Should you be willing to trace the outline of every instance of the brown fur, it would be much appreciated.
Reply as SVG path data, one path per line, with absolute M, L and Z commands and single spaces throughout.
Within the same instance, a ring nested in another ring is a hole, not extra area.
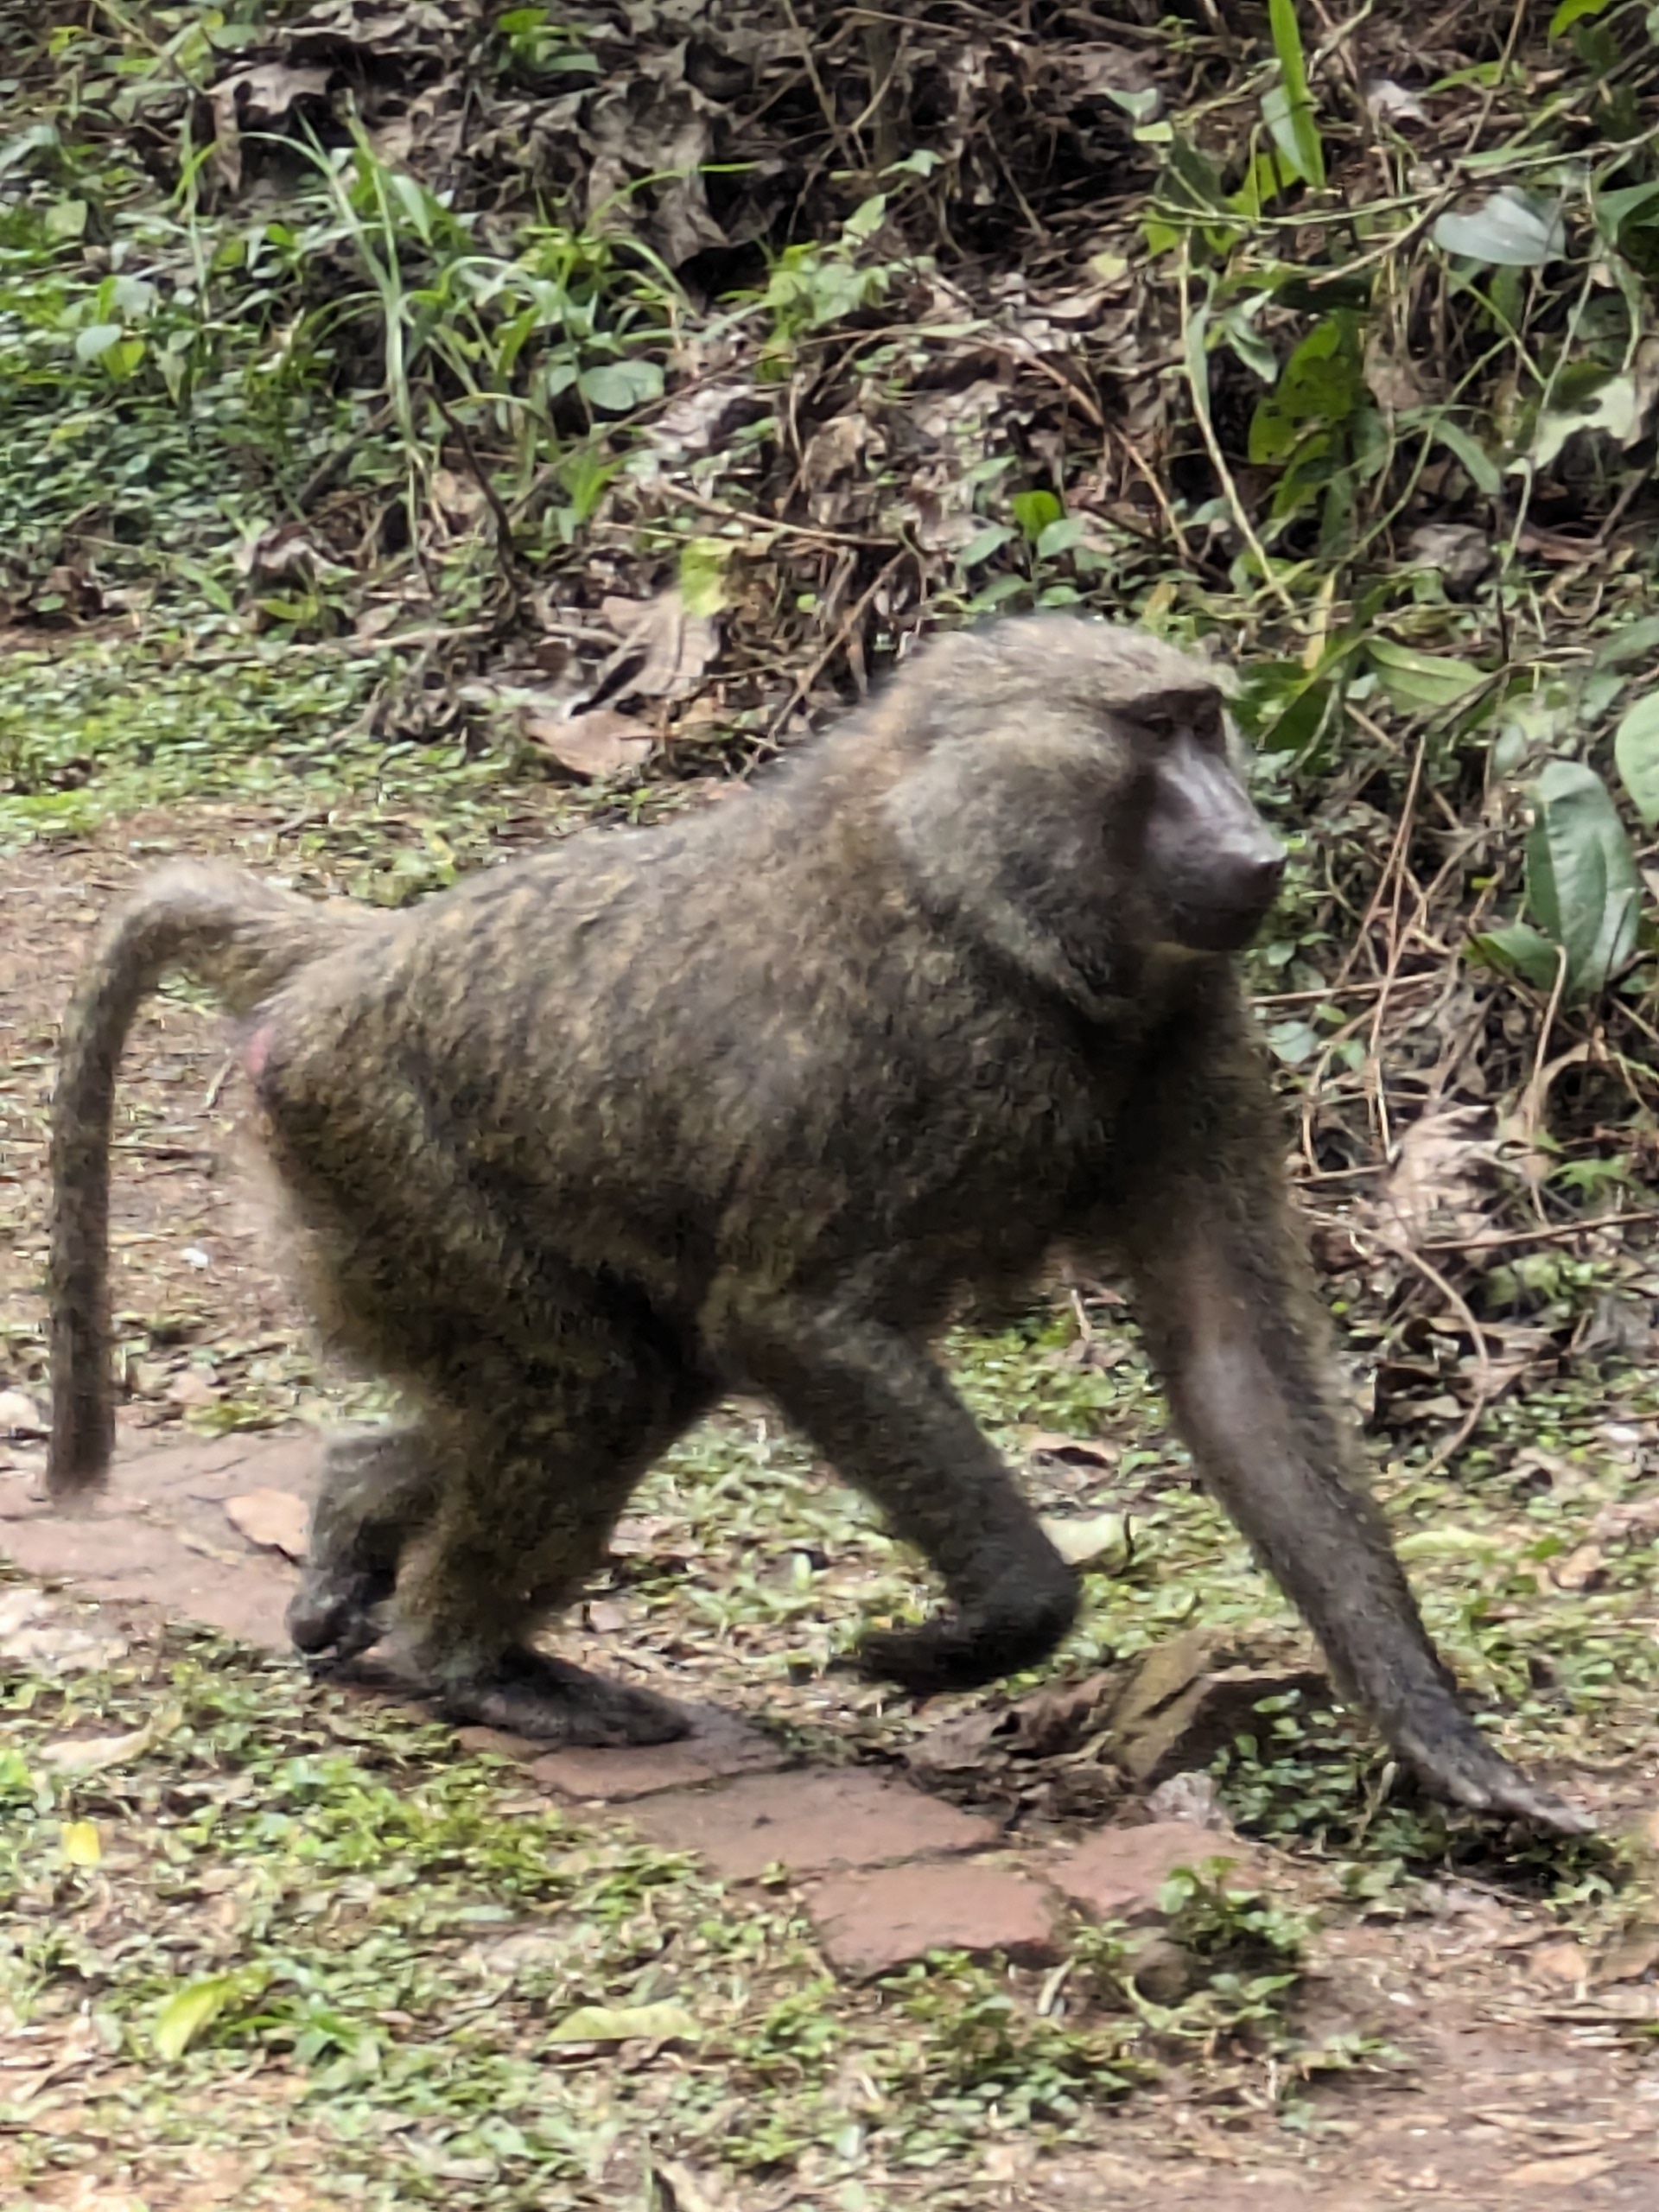
M 55 1144 L 54 1484 L 93 1479 L 107 1452 L 106 1151 L 114 1064 L 137 996 L 172 960 L 257 1013 L 252 1056 L 271 1158 L 304 1225 L 314 1302 L 352 1353 L 408 1390 L 418 1412 L 407 1429 L 334 1446 L 292 1626 L 302 1648 L 350 1655 L 374 1639 L 389 1596 L 449 1711 L 568 1740 L 647 1740 L 680 1727 L 672 1708 L 537 1656 L 530 1636 L 594 1571 L 630 1490 L 673 1439 L 733 1385 L 766 1391 L 937 1569 L 956 1609 L 916 1630 L 868 1637 L 868 1663 L 918 1690 L 975 1683 L 1043 1658 L 1073 1618 L 1077 1584 L 925 1347 L 961 1299 L 1028 1282 L 1061 1247 L 1128 1263 L 1149 1341 L 1202 1474 L 1319 1634 L 1342 1682 L 1434 1787 L 1463 1803 L 1574 1821 L 1490 1749 L 1459 1707 L 1362 1480 L 1332 1379 L 1326 1325 L 1287 1197 L 1281 1132 L 1231 962 L 1271 898 L 1278 853 L 1227 767 L 1216 671 L 1136 632 L 1052 616 L 937 639 L 868 708 L 737 801 L 650 833 L 588 832 L 390 918 L 283 899 L 229 870 L 166 874 L 109 925 L 67 1022 Z

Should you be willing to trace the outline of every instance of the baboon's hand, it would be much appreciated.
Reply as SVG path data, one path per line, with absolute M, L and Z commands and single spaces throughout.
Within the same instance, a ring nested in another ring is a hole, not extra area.
M 966 1612 L 938 1615 L 914 1630 L 866 1631 L 857 1648 L 857 1662 L 865 1674 L 893 1681 L 919 1697 L 978 1688 L 1046 1660 L 1071 1623 L 1070 1603 L 1016 1617 Z
M 1472 1726 L 1465 1722 L 1454 1736 L 1427 1743 L 1409 1729 L 1395 1732 L 1395 1745 L 1433 1795 L 1472 1810 L 1533 1822 L 1567 1835 L 1593 1834 L 1595 1821 L 1528 1777 L 1488 1745 Z
M 499 1668 L 485 1677 L 440 1685 L 436 1696 L 448 1719 L 489 1726 L 553 1745 L 588 1747 L 621 1747 L 654 1745 L 680 1739 L 690 1732 L 690 1718 L 682 1707 L 649 1691 L 627 1686 L 532 1650 L 509 1652 Z

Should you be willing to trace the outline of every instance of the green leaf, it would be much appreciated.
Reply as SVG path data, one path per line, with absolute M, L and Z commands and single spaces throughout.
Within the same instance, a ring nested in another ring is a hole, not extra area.
M 1369 639 L 1364 649 L 1391 702 L 1405 712 L 1427 712 L 1452 706 L 1486 680 L 1483 672 L 1471 664 L 1446 656 L 1423 653 L 1381 637 Z
M 1026 539 L 1035 545 L 1050 525 L 1062 518 L 1064 512 L 1062 503 L 1051 491 L 1033 490 L 1013 494 L 1008 504 Z
M 1036 550 L 1039 558 L 1050 558 L 1069 552 L 1078 544 L 1084 534 L 1084 525 L 1081 518 L 1062 516 L 1048 524 L 1042 531 L 1037 541 Z
M 1591 398 L 1575 407 L 1544 410 L 1538 417 L 1528 458 L 1539 471 L 1550 467 L 1571 436 L 1580 430 L 1605 430 L 1625 448 L 1634 443 L 1643 428 L 1650 400 L 1640 391 L 1633 377 L 1616 374 L 1605 381 Z
M 635 2039 L 695 2041 L 700 2039 L 702 2030 L 685 2007 L 671 2000 L 631 2006 L 586 2005 L 578 2008 L 550 2031 L 549 2039 L 555 2044 L 588 2042 L 618 2042 Z
M 1619 721 L 1614 741 L 1615 760 L 1622 783 L 1645 823 L 1650 827 L 1659 824 L 1659 693 L 1652 693 L 1637 701 Z
M 1553 989 L 1558 971 L 1559 956 L 1554 943 L 1525 922 L 1515 922 L 1474 937 L 1469 949 L 1485 964 L 1503 974 L 1517 974 L 1540 991 L 1548 992 Z
M 1559 760 L 1548 764 L 1535 787 L 1536 813 L 1526 851 L 1527 906 L 1535 922 L 1567 956 L 1564 998 L 1575 1004 L 1597 995 L 1635 949 L 1640 913 L 1642 882 L 1630 842 L 1606 787 L 1597 774 L 1581 763 Z
M 1433 225 L 1432 238 L 1443 251 L 1488 265 L 1505 267 L 1538 267 L 1565 251 L 1565 235 L 1559 208 L 1516 188 L 1505 186 L 1494 192 L 1478 208 L 1465 213 L 1446 213 Z
M 583 372 L 576 380 L 577 389 L 589 404 L 606 412 L 621 414 L 658 398 L 664 388 L 663 372 L 658 364 L 642 359 L 632 359 L 596 365 Z
M 158 2007 L 150 2031 L 155 2051 L 165 2062 L 180 2058 L 196 2038 L 220 2016 L 243 1993 L 244 1977 L 235 1973 L 199 1980 L 174 1993 Z
M 722 610 L 728 603 L 725 581 L 727 566 L 736 548 L 733 540 L 702 537 L 687 540 L 681 547 L 677 565 L 677 585 L 686 613 L 696 616 L 710 616 Z
M 1659 653 L 1659 613 L 1622 624 L 1607 636 L 1597 648 L 1592 658 L 1592 665 L 1598 669 L 1618 668 Z
M 78 360 L 86 363 L 98 359 L 124 336 L 123 325 L 104 322 L 90 325 L 79 331 L 75 338 L 73 350 Z
M 1610 3 L 1610 0 L 1562 0 L 1549 23 L 1548 36 L 1552 39 L 1560 39 L 1575 22 L 1597 16 L 1603 13 Z
M 1271 93 L 1263 101 L 1263 115 L 1281 147 L 1289 154 L 1303 179 L 1314 187 L 1322 187 L 1325 178 L 1322 144 L 1315 118 L 1294 0 L 1269 0 L 1268 14 L 1271 35 L 1282 76 L 1282 97 L 1285 113 L 1285 136 L 1275 125 Z
M 959 567 L 967 569 L 981 565 L 1009 542 L 1015 533 L 1007 524 L 993 523 L 985 526 L 954 556 Z
M 1434 418 L 1432 435 L 1459 461 L 1477 490 L 1490 497 L 1496 497 L 1502 488 L 1502 477 L 1497 465 L 1471 434 L 1460 425 L 1444 417 Z

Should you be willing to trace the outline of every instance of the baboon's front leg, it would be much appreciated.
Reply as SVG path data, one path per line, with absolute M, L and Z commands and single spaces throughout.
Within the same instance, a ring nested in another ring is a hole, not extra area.
M 1580 1832 L 1591 1824 L 1502 1758 L 1473 1725 L 1428 1637 L 1382 1518 L 1358 1467 L 1351 1420 L 1340 1407 L 1326 1317 L 1282 1176 L 1283 1130 L 1252 1050 L 1241 1036 L 1205 1045 L 1195 1030 L 1185 1068 L 1173 1066 L 1145 1104 L 1146 1156 L 1135 1161 L 1126 1243 L 1139 1288 L 1138 1313 L 1179 1427 L 1204 1481 L 1313 1630 L 1339 1682 L 1434 1792 L 1456 1803 Z

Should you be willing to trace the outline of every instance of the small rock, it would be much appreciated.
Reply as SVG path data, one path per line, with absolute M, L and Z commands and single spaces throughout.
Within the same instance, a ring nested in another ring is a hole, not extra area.
M 198 1369 L 184 1368 L 168 1379 L 163 1394 L 168 1402 L 181 1408 L 198 1407 L 217 1402 L 218 1392 L 215 1384 Z
M 776 1861 L 794 1872 L 813 1872 L 839 1866 L 866 1867 L 940 1853 L 968 1851 L 997 1840 L 995 1825 L 863 1768 L 841 1768 L 749 1777 L 718 1789 L 677 1790 L 647 1797 L 630 1815 L 644 1834 L 665 1847 L 698 1853 L 728 1879 L 753 1879 Z M 645 1756 L 597 1753 L 594 1758 Z
M 1132 1926 L 1152 1925 L 1162 1920 L 1158 1892 L 1176 1867 L 1198 1868 L 1221 1856 L 1239 1863 L 1246 1854 L 1222 1845 L 1214 1833 L 1190 1822 L 1172 1821 L 1105 1830 L 1050 1867 L 1048 1876 L 1072 1903 L 1097 1921 L 1119 1921 Z
M 1058 1902 L 1044 1885 L 1010 1869 L 952 1859 L 839 1876 L 810 1887 L 806 1900 L 826 1957 L 840 1971 L 863 1980 L 897 1970 L 937 1950 L 963 1951 L 979 1957 L 1000 1952 L 1016 1965 L 1052 1965 L 1059 1956 Z
M 1206 1772 L 1189 1770 L 1173 1775 L 1150 1790 L 1146 1800 L 1147 1808 L 1155 1821 L 1184 1821 L 1225 1836 L 1233 1833 L 1232 1824 L 1219 1802 L 1214 1777 Z
M 1573 1940 L 1561 1940 L 1541 1945 L 1530 1953 L 1529 1964 L 1533 1974 L 1548 1980 L 1570 1986 L 1585 1982 L 1590 1974 L 1590 1960 L 1583 1948 Z
M 1114 1759 L 1137 1782 L 1154 1784 L 1174 1774 L 1205 1767 L 1240 1734 L 1258 1732 L 1261 1724 L 1255 1709 L 1263 1699 L 1298 1692 L 1314 1698 L 1331 1694 L 1327 1677 L 1306 1663 L 1265 1665 L 1236 1663 L 1237 1643 L 1200 1629 L 1186 1632 L 1145 1654 L 1112 1713 L 1110 1749 Z
M 1133 1978 L 1137 1992 L 1153 2004 L 1166 2006 L 1178 2005 L 1192 1994 L 1204 1979 L 1203 1967 L 1192 1953 L 1155 1928 L 1131 1938 L 1127 1944 L 1122 1970 L 1125 1976 Z

